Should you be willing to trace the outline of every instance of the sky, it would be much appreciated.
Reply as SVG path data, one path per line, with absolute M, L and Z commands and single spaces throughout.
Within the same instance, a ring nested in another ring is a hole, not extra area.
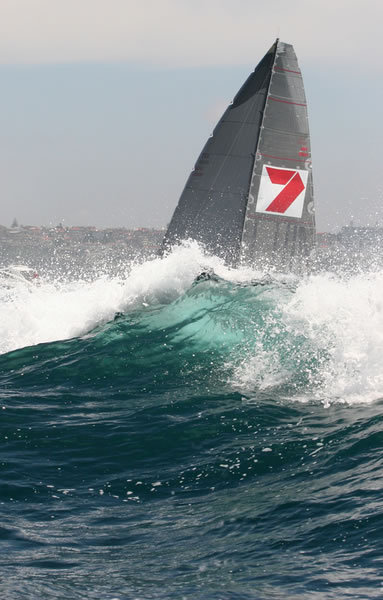
M 15 216 L 20 224 L 49 224 L 141 227 L 163 227 L 168 223 L 193 164 L 216 122 L 243 82 L 277 37 L 294 45 L 303 74 L 308 101 L 318 230 L 333 231 L 345 224 L 383 225 L 382 113 L 383 101 L 383 1 L 368 0 L 150 0 L 0 0 L 0 224 L 9 226 Z

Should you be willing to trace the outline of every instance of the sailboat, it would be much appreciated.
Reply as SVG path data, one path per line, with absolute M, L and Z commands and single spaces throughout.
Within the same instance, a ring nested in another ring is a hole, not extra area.
M 166 253 L 175 245 L 187 240 L 196 240 L 209 252 L 220 257 L 230 266 L 246 265 L 260 269 L 295 270 L 305 265 L 315 245 L 316 238 L 310 140 L 307 107 L 301 71 L 292 45 L 280 42 L 278 38 L 240 89 L 224 113 L 205 145 L 187 181 L 164 238 L 162 252 Z

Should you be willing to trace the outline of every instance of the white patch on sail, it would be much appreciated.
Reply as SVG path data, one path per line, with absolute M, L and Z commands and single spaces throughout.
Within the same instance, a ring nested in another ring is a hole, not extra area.
M 301 218 L 303 209 L 308 176 L 308 171 L 296 169 L 289 169 L 267 165 L 263 165 L 260 185 L 256 209 L 258 213 L 270 214 L 296 218 Z

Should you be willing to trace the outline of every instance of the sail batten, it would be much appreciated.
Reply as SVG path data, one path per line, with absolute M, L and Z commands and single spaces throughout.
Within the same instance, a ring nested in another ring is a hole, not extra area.
M 204 147 L 186 184 L 164 239 L 164 249 L 189 238 L 199 241 L 211 252 L 221 257 L 230 265 L 247 264 L 260 267 L 268 266 L 280 269 L 290 269 L 310 253 L 315 234 L 310 138 L 309 134 L 306 98 L 300 69 L 292 46 L 277 40 L 240 89 L 218 123 Z

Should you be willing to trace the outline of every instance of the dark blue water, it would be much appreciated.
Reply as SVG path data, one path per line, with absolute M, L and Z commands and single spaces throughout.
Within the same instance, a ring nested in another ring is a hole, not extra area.
M 258 279 L 221 270 L 220 278 L 195 282 L 186 261 L 179 267 L 175 259 L 166 266 L 145 266 L 124 282 L 63 286 L 7 290 L 0 315 L 13 317 L 3 327 L 3 338 L 18 348 L 0 355 L 1 461 L 0 511 L 1 563 L 0 595 L 8 600 L 31 598 L 252 600 L 290 598 L 383 598 L 383 433 L 383 354 L 382 273 L 342 278 L 326 274 L 301 280 Z M 79 331 L 71 339 L 24 345 L 27 326 L 35 340 L 66 337 L 61 331 Z M 76 313 L 87 321 L 82 332 Z

